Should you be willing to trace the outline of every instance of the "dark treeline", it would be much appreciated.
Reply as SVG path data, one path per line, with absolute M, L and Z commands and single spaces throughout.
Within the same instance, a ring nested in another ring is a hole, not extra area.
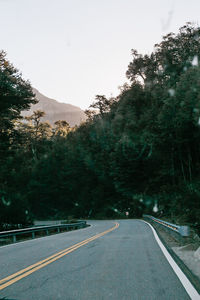
M 132 49 L 133 61 L 128 65 L 127 76 L 131 83 L 122 86 L 118 97 L 109 99 L 99 94 L 87 112 L 88 120 L 76 128 L 70 128 L 66 121 L 57 121 L 53 129 L 48 123 L 40 122 L 43 112 L 37 111 L 24 121 L 20 119 L 20 112 L 36 101 L 29 83 L 22 80 L 19 74 L 6 59 L 4 52 L 0 53 L 0 90 L 1 126 L 0 149 L 1 153 L 0 178 L 0 223 L 26 223 L 33 218 L 66 217 L 70 215 L 74 217 L 109 218 L 123 217 L 128 210 L 131 217 L 140 217 L 144 212 L 150 213 L 157 208 L 157 215 L 181 220 L 185 222 L 200 223 L 200 68 L 198 64 L 200 57 L 200 28 L 188 23 L 180 29 L 177 35 L 170 33 L 164 37 L 161 43 L 156 45 L 153 54 L 143 55 Z

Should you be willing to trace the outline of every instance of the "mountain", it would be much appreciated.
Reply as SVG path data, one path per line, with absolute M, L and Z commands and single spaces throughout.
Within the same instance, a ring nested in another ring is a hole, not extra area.
M 31 106 L 30 110 L 28 111 L 23 111 L 22 114 L 24 116 L 29 116 L 34 112 L 32 111 L 40 110 L 44 111 L 46 114 L 42 119 L 42 121 L 49 121 L 52 126 L 57 120 L 64 120 L 68 122 L 71 127 L 78 125 L 82 122 L 86 120 L 86 116 L 83 110 L 80 108 L 76 106 L 69 104 L 59 102 L 53 99 L 47 97 L 40 93 L 37 89 L 33 88 L 33 91 L 39 101 L 37 104 Z

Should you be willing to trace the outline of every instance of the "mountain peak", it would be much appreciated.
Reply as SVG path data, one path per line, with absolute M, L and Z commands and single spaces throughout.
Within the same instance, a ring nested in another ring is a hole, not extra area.
M 21 114 L 24 116 L 29 116 L 34 112 L 32 111 L 41 110 L 45 112 L 45 116 L 42 119 L 42 121 L 49 121 L 52 126 L 56 121 L 60 120 L 64 120 L 68 122 L 71 127 L 78 125 L 82 122 L 86 120 L 86 116 L 83 110 L 80 108 L 71 104 L 62 103 L 57 101 L 58 100 L 52 99 L 47 97 L 41 93 L 35 88 L 33 88 L 33 92 L 36 96 L 36 98 L 39 102 L 36 104 L 32 105 L 29 111 L 25 111 Z

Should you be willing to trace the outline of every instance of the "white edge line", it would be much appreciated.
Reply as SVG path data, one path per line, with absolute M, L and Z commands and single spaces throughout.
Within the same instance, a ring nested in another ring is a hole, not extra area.
M 153 232 L 155 238 L 158 244 L 166 258 L 177 276 L 181 282 L 186 291 L 192 300 L 200 300 L 200 296 L 199 294 L 185 275 L 180 268 L 176 263 L 165 247 L 161 241 L 152 225 L 145 221 L 141 220 L 143 222 L 144 222 L 150 226 Z

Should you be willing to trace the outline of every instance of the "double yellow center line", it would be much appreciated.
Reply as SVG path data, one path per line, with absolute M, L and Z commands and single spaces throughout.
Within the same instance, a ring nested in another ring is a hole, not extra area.
M 114 230 L 119 227 L 119 223 L 115 223 L 115 226 L 105 231 L 80 242 L 55 254 L 47 258 L 25 268 L 11 275 L 0 280 L 0 290 L 2 290 L 16 282 L 29 275 L 53 262 L 66 255 L 72 252 L 86 244 L 87 244 L 92 241 L 99 238 L 104 235 Z

